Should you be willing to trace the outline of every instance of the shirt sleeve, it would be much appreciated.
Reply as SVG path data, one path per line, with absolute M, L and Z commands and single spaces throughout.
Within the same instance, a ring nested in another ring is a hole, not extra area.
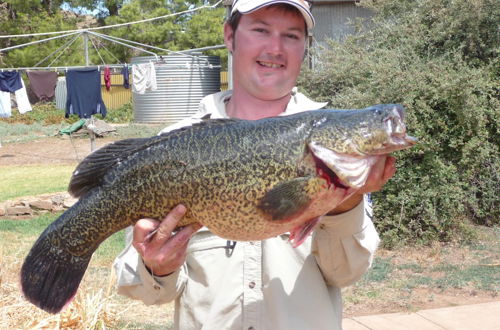
M 372 222 L 372 212 L 370 203 L 366 196 L 361 203 L 350 211 L 334 216 L 324 216 L 321 221 L 320 224 L 313 234 L 312 251 L 324 277 L 327 284 L 339 287 L 344 287 L 355 282 L 368 270 L 372 263 L 374 254 L 380 241 L 378 234 Z
M 145 266 L 140 256 L 132 245 L 129 242 L 127 246 L 116 259 L 113 266 L 117 277 L 117 290 L 119 294 L 135 299 L 143 301 L 146 305 L 161 304 L 169 302 L 175 299 L 182 291 L 187 280 L 185 266 L 183 266 L 178 270 L 170 275 L 161 277 L 153 276 Z

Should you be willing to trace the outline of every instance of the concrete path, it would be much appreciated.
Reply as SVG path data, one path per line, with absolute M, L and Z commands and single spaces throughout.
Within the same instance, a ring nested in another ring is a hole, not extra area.
M 409 330 L 478 330 L 500 330 L 500 301 L 494 302 L 445 308 L 424 310 L 413 313 L 398 313 L 374 315 L 346 318 L 343 321 L 343 330 L 396 330 L 400 329 Z

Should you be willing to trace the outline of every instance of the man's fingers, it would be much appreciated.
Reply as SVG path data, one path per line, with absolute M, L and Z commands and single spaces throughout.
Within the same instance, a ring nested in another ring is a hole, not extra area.
M 198 223 L 193 224 L 183 228 L 174 235 L 170 239 L 162 248 L 162 252 L 166 253 L 170 251 L 174 251 L 185 248 L 185 246 L 194 233 L 200 229 L 202 225 Z
M 176 227 L 181 218 L 183 217 L 186 212 L 186 207 L 180 204 L 170 211 L 164 219 L 163 219 L 158 227 L 157 231 L 151 239 L 151 241 L 156 243 L 163 244 L 171 237 L 173 231 Z
M 139 219 L 134 226 L 133 235 L 133 241 L 139 243 L 144 242 L 149 233 L 153 231 L 157 228 L 159 224 L 159 220 L 149 219 Z

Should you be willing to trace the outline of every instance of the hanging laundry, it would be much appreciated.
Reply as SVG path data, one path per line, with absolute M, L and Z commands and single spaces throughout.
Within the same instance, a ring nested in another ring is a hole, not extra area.
M 36 98 L 35 102 L 36 101 L 41 101 L 45 102 L 52 101 L 55 95 L 55 90 L 58 76 L 56 72 L 50 71 L 27 71 L 27 75 L 30 82 L 30 86 L 31 90 Z
M 11 105 L 10 92 L 8 92 L 0 91 L 0 118 L 6 118 L 11 116 Z
M 69 70 L 66 75 L 67 94 L 66 111 L 65 115 L 67 118 L 71 114 L 76 114 L 81 118 L 90 118 L 91 115 L 100 113 L 104 118 L 106 114 L 106 108 L 102 99 L 101 88 L 101 81 L 100 72 L 95 68 L 86 68 L 82 69 Z
M 144 94 L 146 90 L 154 91 L 157 89 L 156 74 L 155 68 L 153 62 L 148 62 L 150 63 L 134 64 L 132 67 L 132 74 L 133 78 L 132 85 L 132 91 L 139 94 Z
M 21 88 L 14 91 L 15 96 L 18 110 L 22 114 L 32 110 L 32 108 L 28 98 L 24 82 L 19 76 Z M 12 109 L 11 92 L 0 91 L 0 117 L 10 117 L 12 114 Z
M 124 88 L 129 89 L 130 86 L 129 81 L 129 70 L 128 65 L 124 65 L 121 72 L 123 76 L 123 84 Z
M 111 72 L 109 67 L 105 67 L 104 72 L 104 79 L 107 92 L 108 91 L 110 90 L 111 84 Z
M 0 72 L 0 91 L 9 92 L 14 92 L 22 87 L 21 82 L 21 77 L 19 72 L 15 71 L 7 71 L 3 72 Z
M 27 92 L 25 86 L 24 82 L 21 78 L 21 83 L 22 87 L 14 92 L 15 93 L 18 110 L 21 114 L 23 114 L 29 111 L 32 111 L 32 108 L 28 98 Z
M 59 109 L 64 110 L 66 105 L 67 97 L 66 77 L 58 77 L 56 86 L 55 90 L 56 108 Z

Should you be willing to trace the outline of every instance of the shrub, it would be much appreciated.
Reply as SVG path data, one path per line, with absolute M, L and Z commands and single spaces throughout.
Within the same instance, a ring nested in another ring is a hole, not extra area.
M 298 82 L 313 98 L 329 101 L 330 106 L 336 108 L 359 108 L 379 103 L 402 103 L 407 109 L 407 121 L 410 134 L 419 138 L 420 143 L 412 149 L 398 153 L 398 172 L 382 191 L 374 194 L 376 224 L 387 247 L 410 241 L 430 242 L 437 239 L 445 241 L 470 237 L 467 224 L 471 222 L 486 225 L 499 224 L 500 215 L 498 202 L 500 165 L 498 125 L 499 119 L 498 74 L 498 24 L 500 13 L 500 5 L 494 0 L 467 1 L 427 0 L 414 1 L 385 0 L 361 2 L 376 11 L 370 31 L 362 31 L 341 43 L 331 42 L 328 48 L 321 51 L 321 65 L 315 71 L 305 71 Z

